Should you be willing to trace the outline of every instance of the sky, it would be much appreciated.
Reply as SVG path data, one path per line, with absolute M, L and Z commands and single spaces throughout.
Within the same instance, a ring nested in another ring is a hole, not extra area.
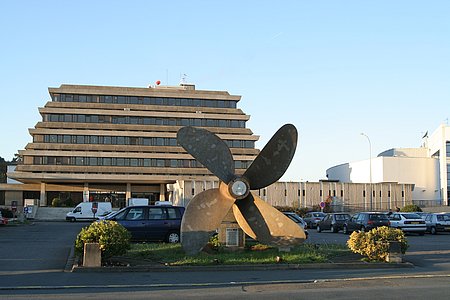
M 76 84 L 145 87 L 159 80 L 165 85 L 178 85 L 183 75 L 200 90 L 219 90 L 243 96 L 237 106 L 252 118 L 245 125 L 261 138 L 256 145 L 260 150 L 283 123 L 293 123 L 298 130 L 299 139 L 295 156 L 282 181 L 316 181 L 324 179 L 328 168 L 343 163 L 369 159 L 390 148 L 420 147 L 425 132 L 432 133 L 441 123 L 448 123 L 450 92 L 450 1 L 379 0 L 375 1 L 298 0 L 288 1 L 243 0 L 211 1 L 138 1 L 94 0 L 60 1 L 12 1 L 0 0 L 0 156 L 9 161 L 32 140 L 28 130 L 42 119 L 37 109 L 50 100 L 47 87 L 58 87 L 62 84 Z

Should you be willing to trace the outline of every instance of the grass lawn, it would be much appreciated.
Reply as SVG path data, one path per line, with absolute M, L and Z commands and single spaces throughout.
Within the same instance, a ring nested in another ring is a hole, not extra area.
M 347 247 L 340 245 L 314 245 L 306 243 L 295 247 L 289 252 L 281 252 L 275 247 L 270 247 L 259 244 L 249 244 L 244 249 L 236 251 L 231 251 L 223 249 L 213 250 L 206 252 L 202 252 L 194 256 L 187 256 L 184 252 L 180 244 L 154 243 L 146 243 L 142 244 L 132 244 L 132 246 L 125 256 L 134 259 L 141 259 L 152 263 L 165 264 L 177 266 L 188 265 L 208 265 L 223 264 L 227 265 L 248 264 L 270 264 L 277 263 L 281 258 L 281 263 L 292 264 L 319 263 L 328 262 L 333 258 L 351 253 Z

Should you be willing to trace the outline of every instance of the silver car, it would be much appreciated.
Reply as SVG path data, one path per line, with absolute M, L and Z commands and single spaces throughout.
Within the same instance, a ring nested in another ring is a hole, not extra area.
M 306 213 L 304 218 L 303 218 L 306 223 L 308 228 L 316 228 L 318 223 L 323 220 L 326 216 L 328 214 L 321 212 L 310 212 Z
M 405 232 L 412 232 L 417 233 L 422 236 L 426 231 L 426 227 L 425 220 L 421 218 L 418 214 L 414 213 L 409 213 L 398 212 L 392 213 L 388 215 L 390 223 L 390 227 L 400 229 Z
M 307 230 L 306 229 L 306 222 L 298 215 L 294 212 L 283 212 L 283 214 L 300 226 L 304 231 L 306 236 L 307 239 L 309 234 Z
M 439 232 L 450 232 L 450 213 L 431 213 L 426 215 L 425 219 L 426 225 L 426 230 L 432 234 L 436 234 Z

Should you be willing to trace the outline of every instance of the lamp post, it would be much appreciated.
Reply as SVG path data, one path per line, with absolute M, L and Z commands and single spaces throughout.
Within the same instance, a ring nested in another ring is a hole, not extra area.
M 371 161 L 372 153 L 372 149 L 371 142 L 369 136 L 363 133 L 361 133 L 361 135 L 367 138 L 369 145 L 369 173 L 370 191 L 370 210 L 374 209 L 373 208 L 373 198 L 372 181 L 372 165 Z

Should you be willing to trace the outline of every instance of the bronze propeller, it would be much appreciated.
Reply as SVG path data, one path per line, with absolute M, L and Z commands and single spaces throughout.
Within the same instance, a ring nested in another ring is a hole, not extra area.
M 204 191 L 196 195 L 187 206 L 181 223 L 181 243 L 186 253 L 191 255 L 200 252 L 209 240 L 231 208 L 239 225 L 246 234 L 262 243 L 283 246 L 298 244 L 306 239 L 303 229 L 279 211 L 249 191 L 266 187 L 280 179 L 287 169 L 295 153 L 297 142 L 297 130 L 292 124 L 286 124 L 279 129 L 265 146 L 242 176 L 236 175 L 233 157 L 226 143 L 217 136 L 207 130 L 190 126 L 181 128 L 177 134 L 178 143 L 191 155 L 211 172 L 220 179 L 219 187 Z

